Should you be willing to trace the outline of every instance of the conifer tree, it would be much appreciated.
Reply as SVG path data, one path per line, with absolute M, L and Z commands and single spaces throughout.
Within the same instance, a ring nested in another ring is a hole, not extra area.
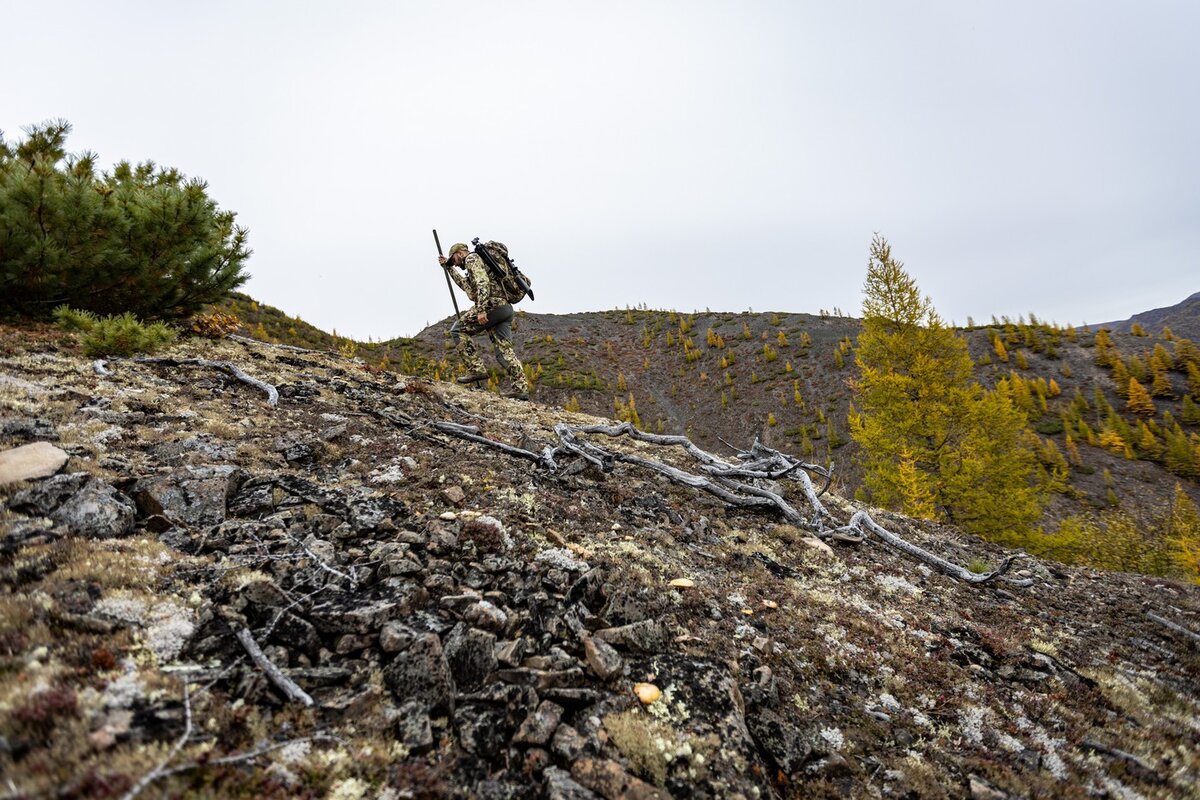
M 1045 501 L 1044 479 L 1028 444 L 1024 416 L 1013 404 L 1005 384 L 988 393 L 972 380 L 972 366 L 965 342 L 949 329 L 893 254 L 885 238 L 874 237 L 864 290 L 863 321 L 855 356 L 862 375 L 855 385 L 855 408 L 850 419 L 852 436 L 861 446 L 865 482 L 875 502 L 910 513 L 934 513 L 934 518 L 949 520 L 981 535 L 998 535 L 1005 530 L 1030 528 L 1038 519 Z M 912 483 L 917 476 L 924 484 L 919 492 Z
M 1143 416 L 1154 416 L 1156 412 L 1155 406 L 1150 394 L 1136 378 L 1130 377 L 1128 382 L 1127 399 L 1127 410 L 1131 413 Z
M 1173 501 L 1166 522 L 1166 537 L 1171 549 L 1171 555 L 1186 579 L 1200 584 L 1200 511 L 1180 484 L 1176 484 Z
M 177 318 L 189 315 L 207 303 L 216 302 L 247 279 L 241 266 L 249 254 L 246 230 L 234 224 L 234 213 L 220 210 L 208 196 L 206 183 L 149 161 L 135 165 L 120 161 L 110 173 L 98 173 L 95 153 L 66 154 L 69 122 L 56 121 L 29 128 L 25 140 L 10 146 L 0 139 L 0 310 L 47 318 L 56 306 L 65 305 L 102 314 L 132 313 L 143 318 Z

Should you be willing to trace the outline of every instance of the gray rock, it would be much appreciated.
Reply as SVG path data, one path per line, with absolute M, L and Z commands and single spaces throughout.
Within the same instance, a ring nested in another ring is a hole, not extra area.
M 499 632 L 503 630 L 508 620 L 505 612 L 486 600 L 482 600 L 473 603 L 464 610 L 463 617 L 467 622 L 476 627 Z
M 620 674 L 624 665 L 624 661 L 614 648 L 602 640 L 598 640 L 588 637 L 583 640 L 585 657 L 589 666 L 594 674 L 603 681 L 607 681 L 616 675 Z
M 164 516 L 184 526 L 199 528 L 220 524 L 226 517 L 227 505 L 247 476 L 241 469 L 227 465 L 184 467 L 166 474 L 140 480 L 135 484 L 131 492 L 143 514 Z
M 10 502 L 10 507 L 15 510 L 49 517 L 78 535 L 94 538 L 110 538 L 124 536 L 132 530 L 136 516 L 136 509 L 132 501 L 111 486 L 86 473 L 73 473 L 66 475 L 56 475 L 16 495 Z
M 440 641 L 436 634 L 413 631 L 406 648 L 397 654 L 391 663 L 383 669 L 384 681 L 395 697 L 401 701 L 416 700 L 420 702 L 430 711 L 441 710 L 454 711 L 455 684 Z
M 495 654 L 495 634 L 468 627 L 460 622 L 447 636 L 444 645 L 445 654 L 457 686 L 464 691 L 472 691 L 481 685 L 497 666 Z
M 546 783 L 546 795 L 549 800 L 599 800 L 599 796 L 572 780 L 569 773 L 564 770 L 551 766 L 546 769 L 543 773 Z
M 781 771 L 791 774 L 800 771 L 813 755 L 812 747 L 808 736 L 771 709 L 763 709 L 747 719 L 748 728 L 762 750 L 769 754 Z
M 0 452 L 0 485 L 48 477 L 57 472 L 67 461 L 69 457 L 66 452 L 46 442 L 36 442 Z
M 550 745 L 551 751 L 568 763 L 575 761 L 583 753 L 587 743 L 586 739 L 570 725 L 560 724 L 553 735 Z
M 58 436 L 53 425 L 48 419 L 42 418 L 16 417 L 2 417 L 0 421 L 0 437 L 21 440 L 56 440 Z
M 525 718 L 512 741 L 519 743 L 542 746 L 548 742 L 558 726 L 564 712 L 564 707 L 547 700 L 541 703 L 535 711 Z
M 665 624 L 657 620 L 646 620 L 617 627 L 604 629 L 594 632 L 595 639 L 617 647 L 646 652 L 653 652 L 665 648 L 669 641 L 669 632 Z
M 402 705 L 397 714 L 396 719 L 397 737 L 413 754 L 419 754 L 431 750 L 434 742 L 429 714 L 424 704 L 414 699 Z

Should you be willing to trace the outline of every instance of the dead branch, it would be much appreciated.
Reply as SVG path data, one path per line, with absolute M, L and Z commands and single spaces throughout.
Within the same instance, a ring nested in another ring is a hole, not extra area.
M 207 760 L 203 762 L 194 762 L 173 768 L 163 773 L 158 777 L 167 777 L 204 766 L 226 766 L 246 762 L 270 753 L 290 746 L 312 742 L 334 742 L 345 743 L 339 737 L 328 735 L 319 734 L 313 736 L 297 738 L 261 747 L 246 753 Z
M 315 701 L 266 657 L 248 629 L 243 628 L 236 633 L 238 640 L 243 646 L 253 661 L 288 698 L 305 706 L 312 706 Z
M 866 511 L 859 510 L 853 515 L 849 523 L 840 530 L 852 531 L 862 533 L 864 527 L 888 545 L 930 565 L 942 572 L 963 582 L 978 584 L 985 583 L 1000 577 L 1007 573 L 1021 553 L 1008 556 L 997 569 L 986 573 L 973 573 L 895 535 L 877 524 Z M 1032 584 L 1032 579 L 1008 581 L 1019 586 L 1027 586 Z
M 832 530 L 826 528 L 823 521 L 834 518 L 820 501 L 806 470 L 816 466 L 798 464 L 782 454 L 756 442 L 751 451 L 738 453 L 748 463 L 739 467 L 729 464 L 698 448 L 685 437 L 650 434 L 638 430 L 628 423 L 616 425 L 574 426 L 561 424 L 554 426 L 564 449 L 585 458 L 608 472 L 615 461 L 631 463 L 667 476 L 674 482 L 711 493 L 734 506 L 754 509 L 773 508 L 792 524 L 812 530 L 819 538 L 836 538 L 843 541 L 858 542 L 869 532 L 888 545 L 933 566 L 943 573 L 966 583 L 983 584 L 1005 575 L 1020 554 L 1011 555 L 994 571 L 978 574 L 950 562 L 882 528 L 864 511 L 855 512 L 848 524 Z M 715 479 L 696 475 L 662 463 L 623 453 L 611 453 L 578 438 L 577 433 L 598 433 L 610 436 L 628 435 L 633 438 L 654 443 L 680 445 L 702 463 L 700 469 Z M 799 483 L 813 511 L 813 519 L 807 519 L 778 493 L 731 477 L 735 475 L 756 480 L 778 475 L 780 471 L 795 478 Z M 1029 586 L 1033 579 L 1017 580 L 1005 579 L 1014 585 Z M 827 477 L 832 473 L 820 469 L 819 473 Z
M 234 364 L 230 362 L 195 358 L 186 359 L 140 357 L 132 360 L 138 363 L 162 364 L 169 366 L 181 366 L 185 365 L 206 367 L 218 369 L 226 372 L 238 380 L 261 390 L 267 394 L 268 405 L 273 407 L 278 404 L 279 394 L 275 386 L 250 376 Z
M 556 465 L 550 451 L 545 451 L 541 454 L 502 442 L 490 439 L 482 435 L 478 427 L 443 421 L 434 421 L 431 426 L 436 430 L 495 449 L 510 455 L 530 460 L 545 465 L 551 472 L 556 471 Z
M 1188 629 L 1151 612 L 1147 612 L 1147 617 L 1152 621 L 1189 639 L 1194 643 L 1200 643 L 1200 635 L 1195 632 Z
M 235 334 L 229 334 L 225 338 L 248 345 L 254 345 L 279 349 L 295 352 L 306 353 L 319 353 L 328 351 L 317 351 L 287 344 L 267 342 Z

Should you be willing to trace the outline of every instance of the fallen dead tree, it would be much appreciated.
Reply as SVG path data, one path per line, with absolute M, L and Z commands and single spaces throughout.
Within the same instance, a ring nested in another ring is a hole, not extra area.
M 698 447 L 685 436 L 646 433 L 627 422 L 614 425 L 556 425 L 554 430 L 561 444 L 539 453 L 485 437 L 478 427 L 438 421 L 429 426 L 441 432 L 538 463 L 555 473 L 560 456 L 572 455 L 604 472 L 611 472 L 618 461 L 663 475 L 675 483 L 709 493 L 736 508 L 775 512 L 792 525 L 808 530 L 816 537 L 857 544 L 869 536 L 926 564 L 949 576 L 966 583 L 981 584 L 1001 579 L 1018 586 L 1032 585 L 1032 579 L 1017 580 L 1005 577 L 1022 553 L 1009 556 L 994 570 L 977 574 L 907 541 L 877 524 L 866 511 L 858 511 L 843 525 L 836 525 L 835 517 L 820 500 L 832 477 L 831 471 L 794 458 L 755 441 L 750 450 L 737 452 L 738 463 L 730 463 Z M 622 436 L 655 445 L 681 447 L 700 464 L 695 473 L 662 462 L 620 451 L 606 449 L 580 437 L 591 433 L 615 438 Z M 798 483 L 810 509 L 807 516 L 789 502 L 781 492 L 759 483 L 791 479 Z M 826 485 L 818 492 L 809 473 L 824 479 Z

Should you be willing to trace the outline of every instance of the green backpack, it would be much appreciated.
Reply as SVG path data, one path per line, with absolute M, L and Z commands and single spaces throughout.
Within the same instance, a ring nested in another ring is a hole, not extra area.
M 477 237 L 471 241 L 475 248 L 474 252 L 479 255 L 492 273 L 498 280 L 507 301 L 512 304 L 519 303 L 527 295 L 532 300 L 536 299 L 530 287 L 531 280 L 517 268 L 505 245 L 496 241 L 483 242 Z

